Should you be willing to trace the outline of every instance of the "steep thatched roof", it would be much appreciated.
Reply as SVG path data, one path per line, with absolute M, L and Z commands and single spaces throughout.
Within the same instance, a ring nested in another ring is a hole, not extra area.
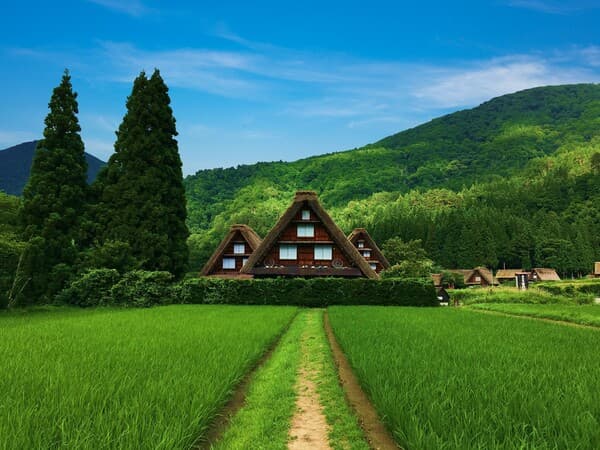
M 532 278 L 534 273 L 537 274 L 537 281 L 560 281 L 560 278 L 555 269 L 547 268 L 535 268 L 531 270 Z
M 477 267 L 473 269 L 451 269 L 448 271 L 455 273 L 459 273 L 463 275 L 465 284 L 468 284 L 468 280 L 477 273 L 479 273 L 479 276 L 486 281 L 489 285 L 497 284 L 497 282 L 494 278 L 492 272 L 488 269 L 484 267 Z
M 201 276 L 208 276 L 214 269 L 216 264 L 218 264 L 220 258 L 235 236 L 239 232 L 242 236 L 253 252 L 258 248 L 261 242 L 260 236 L 249 226 L 242 224 L 235 224 L 230 227 L 229 232 L 223 239 L 217 248 L 202 269 L 200 273 Z
M 354 246 L 346 237 L 343 232 L 335 223 L 319 202 L 316 192 L 312 191 L 297 191 L 292 203 L 279 219 L 277 223 L 265 237 L 260 246 L 256 249 L 242 269 L 240 273 L 252 273 L 253 268 L 260 262 L 261 262 L 277 242 L 278 238 L 291 222 L 299 211 L 305 204 L 311 208 L 331 236 L 334 242 L 350 263 L 354 264 L 361 271 L 363 275 L 369 278 L 379 278 L 376 273 Z
M 371 237 L 365 228 L 355 228 L 352 232 L 348 237 L 348 239 L 352 244 L 356 246 L 356 241 L 362 238 L 365 242 L 366 246 L 371 249 L 371 251 L 375 258 L 381 264 L 384 269 L 388 269 L 390 266 L 390 264 L 379 248 L 376 243 Z
M 437 287 L 441 287 L 442 285 L 442 274 L 440 273 L 436 274 L 431 274 L 431 277 L 435 286 Z
M 495 277 L 497 280 L 504 279 L 510 279 L 514 280 L 517 272 L 521 273 L 522 271 L 523 273 L 523 269 L 499 269 L 496 273 Z

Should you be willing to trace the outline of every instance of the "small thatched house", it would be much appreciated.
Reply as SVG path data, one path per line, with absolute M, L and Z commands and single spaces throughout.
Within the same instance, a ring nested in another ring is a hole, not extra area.
M 237 224 L 231 226 L 229 231 L 200 272 L 200 276 L 216 276 L 228 278 L 236 278 L 241 277 L 240 271 L 250 256 L 259 246 L 261 242 L 260 236 L 250 227 L 246 225 Z
M 378 275 L 322 207 L 315 192 L 309 191 L 298 191 L 292 203 L 250 257 L 240 273 L 260 277 L 273 277 L 278 276 L 301 277 L 329 276 L 378 278 Z
M 353 244 L 375 272 L 378 273 L 389 268 L 390 264 L 379 248 L 376 243 L 371 237 L 365 228 L 355 228 L 348 237 L 348 240 Z
M 560 281 L 560 277 L 554 269 L 548 268 L 534 268 L 528 273 L 530 273 L 529 277 L 529 281 L 533 282 L 542 281 Z
M 517 273 L 522 273 L 524 269 L 499 269 L 496 273 L 495 275 L 495 279 L 500 283 L 507 282 L 515 282 L 515 278 Z

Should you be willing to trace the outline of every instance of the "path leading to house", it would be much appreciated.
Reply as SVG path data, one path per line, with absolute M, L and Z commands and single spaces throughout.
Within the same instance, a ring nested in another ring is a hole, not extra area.
M 231 419 L 226 428 L 217 440 L 207 444 L 212 449 L 243 449 L 250 448 L 273 449 L 331 449 L 366 450 L 370 448 L 397 449 L 396 445 L 381 444 L 381 439 L 372 437 L 373 430 L 385 430 L 379 421 L 379 427 L 374 425 L 378 415 L 372 415 L 366 421 L 363 416 L 364 406 L 357 407 L 359 418 L 348 402 L 344 390 L 340 378 L 347 379 L 347 374 L 339 376 L 324 326 L 324 309 L 305 309 L 300 311 L 268 360 L 252 375 L 249 385 L 244 391 L 243 405 Z M 366 437 L 361 425 L 368 424 Z M 364 394 L 360 401 L 370 403 Z M 361 392 L 357 382 L 353 389 Z M 350 370 L 349 366 L 341 371 Z

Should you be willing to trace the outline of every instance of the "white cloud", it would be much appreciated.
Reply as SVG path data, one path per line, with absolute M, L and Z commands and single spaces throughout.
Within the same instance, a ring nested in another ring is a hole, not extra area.
M 26 131 L 0 130 L 0 149 L 3 149 L 9 147 L 28 141 L 30 141 L 41 138 L 41 132 L 38 136 L 34 133 Z

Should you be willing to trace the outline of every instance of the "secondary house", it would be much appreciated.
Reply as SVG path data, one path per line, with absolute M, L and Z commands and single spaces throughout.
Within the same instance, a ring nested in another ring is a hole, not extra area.
M 559 276 L 555 270 L 550 268 L 533 268 L 529 273 L 529 282 L 546 281 L 559 281 L 561 280 Z
M 240 270 L 241 274 L 257 277 L 321 277 L 325 276 L 336 277 L 355 277 L 378 278 L 377 273 L 336 224 L 319 202 L 317 194 L 312 191 L 297 191 L 294 200 Z
M 390 264 L 379 248 L 376 243 L 371 237 L 365 228 L 355 228 L 348 237 L 348 240 L 352 243 L 374 271 L 379 274 L 381 271 L 389 268 Z
M 259 246 L 262 241 L 260 237 L 251 227 L 241 224 L 236 224 L 231 226 L 229 231 L 200 272 L 200 276 L 216 276 L 226 278 L 237 278 L 242 277 L 240 271 L 251 255 Z

